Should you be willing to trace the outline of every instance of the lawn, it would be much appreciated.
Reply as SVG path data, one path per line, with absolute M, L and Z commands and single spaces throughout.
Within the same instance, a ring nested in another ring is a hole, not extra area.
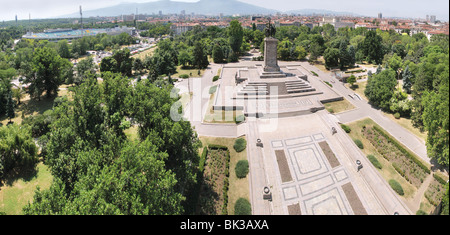
M 324 104 L 325 108 L 331 113 L 338 113 L 346 111 L 355 109 L 355 106 L 350 103 L 349 101 L 344 98 L 342 101 L 338 101 L 327 103 Z
M 229 175 L 228 203 L 228 214 L 233 216 L 234 212 L 234 206 L 237 200 L 242 197 L 243 198 L 249 199 L 249 185 L 248 176 L 242 179 L 238 179 L 235 172 L 235 168 L 238 161 L 243 160 L 247 160 L 247 151 L 245 150 L 239 153 L 234 150 L 233 146 L 236 139 L 234 138 L 207 137 L 206 137 L 201 136 L 199 137 L 203 144 L 203 146 L 207 146 L 209 144 L 214 144 L 219 145 L 226 146 L 230 152 Z
M 152 56 L 154 52 L 157 48 L 157 46 L 153 46 L 153 47 L 146 49 L 146 50 L 136 54 L 130 57 L 137 59 L 138 58 L 142 60 L 143 62 L 144 60 L 147 56 Z
M 177 66 L 176 73 L 171 76 L 178 79 L 180 75 L 185 74 L 190 76 L 188 77 L 203 77 L 204 73 L 206 69 L 201 69 L 201 70 L 194 68 L 182 68 L 181 64 L 180 66 Z M 198 73 L 200 70 L 200 76 Z
M 207 123 L 217 123 L 224 124 L 228 123 L 229 124 L 236 123 L 236 121 L 235 121 L 237 117 L 243 117 L 244 113 L 243 110 L 228 111 L 218 110 L 213 110 L 214 100 L 217 93 L 210 94 L 210 98 L 207 110 L 204 117 L 204 122 Z
M 359 82 L 355 83 L 353 87 L 351 87 L 351 85 L 347 83 L 344 85 L 348 88 L 351 89 L 356 93 L 362 97 L 363 99 L 368 100 L 364 93 L 365 89 L 367 85 L 367 81 L 361 81 L 363 82 Z
M 42 191 L 50 187 L 53 178 L 47 166 L 42 163 L 37 163 L 36 170 L 28 171 L 18 171 L 21 172 L 17 175 L 7 175 L 5 180 L 4 185 L 0 186 L 0 212 L 4 212 L 8 215 L 18 215 L 22 214 L 22 208 L 26 205 L 33 200 L 34 193 L 38 185 Z
M 32 115 L 43 114 L 46 110 L 52 109 L 54 102 L 55 98 L 47 98 L 44 91 L 40 101 L 34 99 L 30 99 L 30 97 L 27 93 L 21 100 L 21 104 L 15 108 L 15 117 L 11 121 L 18 124 L 21 124 L 23 117 L 27 117 Z M 67 96 L 71 100 L 71 92 L 68 90 L 69 86 L 67 85 L 63 85 L 59 87 L 58 96 L 59 97 Z M 0 126 L 5 125 L 10 121 L 3 114 L 0 118 Z

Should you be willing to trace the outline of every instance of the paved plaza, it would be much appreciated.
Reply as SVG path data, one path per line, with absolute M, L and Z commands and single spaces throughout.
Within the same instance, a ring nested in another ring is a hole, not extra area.
M 299 205 L 300 209 L 299 213 L 310 215 L 325 214 L 342 215 L 355 214 L 350 205 L 354 202 L 347 199 L 346 194 L 342 186 L 347 184 L 351 185 L 349 175 L 346 170 L 342 165 L 333 168 L 328 161 L 318 143 L 327 141 L 322 133 L 318 133 L 313 135 L 284 140 L 278 140 L 272 141 L 271 148 L 273 149 L 278 162 L 278 153 L 287 158 L 288 168 L 284 167 L 277 163 L 280 175 L 287 172 L 294 175 L 291 181 L 285 182 L 281 179 L 282 203 L 284 208 L 287 209 L 292 205 Z M 361 204 L 358 196 L 352 198 L 356 204 Z M 357 208 L 364 214 L 368 214 L 363 206 L 362 208 Z
M 253 197 L 260 204 L 253 207 L 255 214 L 302 215 L 350 215 L 387 214 L 367 184 L 363 181 L 351 154 L 357 155 L 357 151 L 341 145 L 339 136 L 332 134 L 330 124 L 323 120 L 323 113 L 292 117 L 275 119 L 257 119 L 248 121 L 258 125 L 258 130 L 248 135 L 249 147 L 255 155 L 249 156 L 251 168 L 252 163 L 259 160 L 264 166 L 266 179 L 262 180 L 260 175 L 251 179 L 251 188 L 257 192 Z M 266 184 L 271 188 L 273 195 L 273 201 L 265 205 L 258 197 L 262 197 L 262 195 L 257 189 L 265 186 L 261 184 Z M 261 138 L 264 148 L 253 148 L 252 143 L 254 138 Z
M 245 136 L 247 140 L 247 155 L 249 163 L 249 183 L 250 193 L 249 197 L 254 215 L 357 215 L 412 214 L 410 210 L 395 193 L 344 131 L 338 125 L 343 119 L 350 120 L 347 116 L 332 115 L 325 110 L 323 103 L 343 99 L 346 94 L 336 85 L 339 89 L 333 88 L 323 82 L 332 80 L 319 73 L 319 77 L 312 76 L 310 72 L 313 68 L 303 63 L 279 62 L 280 70 L 287 75 L 276 78 L 270 78 L 271 74 L 263 74 L 260 63 L 246 60 L 235 64 L 223 65 L 212 64 L 202 78 L 193 78 L 176 85 L 191 91 L 192 97 L 184 116 L 190 121 L 200 136 L 226 137 L 238 137 Z M 218 86 L 213 105 L 215 110 L 243 110 L 246 116 L 246 121 L 238 125 L 232 124 L 211 124 L 202 122 L 211 98 L 207 92 L 211 86 Z M 270 189 L 272 200 L 263 197 L 265 186 Z M 212 78 L 221 69 L 220 80 L 213 82 Z M 364 169 L 358 170 L 356 160 L 363 162 Z M 366 108 L 363 115 L 369 115 L 375 111 Z M 332 127 L 338 131 L 332 133 Z M 261 145 L 257 145 L 259 139 Z

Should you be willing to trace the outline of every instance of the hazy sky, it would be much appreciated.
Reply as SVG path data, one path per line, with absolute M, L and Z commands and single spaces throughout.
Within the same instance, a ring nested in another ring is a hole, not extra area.
M 449 21 L 449 0 L 240 0 L 240 1 L 276 10 L 283 11 L 301 9 L 320 9 L 338 11 L 346 11 L 368 16 L 377 16 L 377 12 L 382 12 L 385 17 L 404 17 L 425 18 L 426 15 L 436 15 L 438 20 Z M 77 12 L 79 5 L 82 5 L 84 11 L 118 4 L 122 2 L 148 2 L 156 0 L 0 0 L 0 20 L 13 20 L 17 13 L 19 19 L 28 19 L 29 12 L 32 18 L 48 18 Z M 176 1 L 194 2 L 199 0 L 178 0 Z

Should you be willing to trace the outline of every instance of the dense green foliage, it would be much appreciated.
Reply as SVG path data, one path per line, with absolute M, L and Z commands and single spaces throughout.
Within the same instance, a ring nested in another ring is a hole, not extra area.
M 404 194 L 404 191 L 401 185 L 396 180 L 392 179 L 390 181 L 389 179 L 389 184 L 394 191 L 401 196 L 405 195 Z
M 1 127 L 0 128 L 0 182 L 2 181 L 2 177 L 7 173 L 16 167 L 30 167 L 34 166 L 37 162 L 37 152 L 38 150 L 32 138 L 30 133 L 29 128 L 19 126 L 15 124 Z
M 239 178 L 245 178 L 247 175 L 249 171 L 249 164 L 247 160 L 242 160 L 237 163 L 235 168 L 236 176 Z
M 387 70 L 383 70 L 381 73 L 374 75 L 368 79 L 368 82 L 365 90 L 365 94 L 369 101 L 375 105 L 385 110 L 389 110 L 390 106 L 390 101 L 394 94 L 394 90 L 396 85 L 397 85 L 397 81 L 395 77 L 395 71 L 389 69 Z
M 374 155 L 368 155 L 367 157 L 369 160 L 376 168 L 381 169 L 382 169 L 382 166 L 378 160 Z
M 359 147 L 357 148 L 364 149 L 364 146 L 362 142 L 360 141 L 362 140 L 356 139 L 355 138 L 354 143 Z
M 104 73 L 104 82 L 99 84 L 91 77 L 77 88 L 72 101 L 63 101 L 53 110 L 55 118 L 50 125 L 50 130 L 47 134 L 48 141 L 45 147 L 45 158 L 55 179 L 49 190 L 37 191 L 34 201 L 23 210 L 27 214 L 179 214 L 183 212 L 183 202 L 195 181 L 199 157 L 196 152 L 198 141 L 188 122 L 173 122 L 170 117 L 170 107 L 177 100 L 170 97 L 171 86 L 160 88 L 148 81 L 141 81 L 133 88 L 127 79 L 118 74 Z M 132 142 L 123 134 L 127 117 L 134 118 L 139 126 L 139 141 Z
M 239 198 L 236 202 L 235 204 L 234 213 L 236 215 L 250 215 L 252 214 L 251 209 L 251 205 L 249 201 L 247 199 L 243 198 Z
M 441 215 L 449 215 L 449 184 L 447 183 L 444 196 L 443 195 L 442 206 Z
M 233 148 L 234 148 L 236 152 L 243 152 L 241 151 L 245 150 L 247 143 L 245 139 L 244 138 L 240 138 L 236 140 L 233 146 Z
M 344 124 L 341 124 L 341 128 L 347 133 L 350 133 L 351 132 L 351 128 L 348 126 Z

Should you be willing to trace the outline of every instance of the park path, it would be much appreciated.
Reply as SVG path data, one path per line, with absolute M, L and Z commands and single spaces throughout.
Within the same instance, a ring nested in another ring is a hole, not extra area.
M 190 121 L 195 130 L 199 136 L 218 137 L 234 138 L 242 136 L 246 134 L 245 123 L 239 125 L 233 124 L 220 124 L 204 123 L 203 119 L 207 111 L 210 98 L 209 88 L 220 83 L 221 80 L 214 82 L 212 80 L 215 75 L 217 75 L 218 70 L 222 68 L 223 65 L 211 63 L 205 71 L 202 77 L 196 77 L 182 80 L 181 82 L 176 83 L 175 87 L 180 88 L 182 94 L 191 91 L 192 96 L 185 109 L 185 118 Z
M 410 150 L 426 162 L 430 163 L 430 159 L 427 154 L 427 150 L 425 142 L 395 122 L 384 115 L 381 110 L 375 108 L 363 99 L 352 99 L 348 96 L 356 93 L 345 86 L 330 74 L 330 72 L 324 72 L 307 62 L 301 62 L 302 66 L 310 76 L 308 77 L 313 77 L 310 71 L 313 71 L 319 75 L 319 79 L 333 83 L 333 90 L 334 90 L 341 95 L 357 108 L 354 110 L 345 112 L 335 115 L 341 123 L 348 123 L 369 117 Z
M 417 211 L 420 209 L 420 205 L 424 194 L 433 180 L 433 173 L 430 173 L 416 192 L 413 199 L 409 200 L 406 200 L 406 203 L 408 207 L 409 207 L 411 211 Z

